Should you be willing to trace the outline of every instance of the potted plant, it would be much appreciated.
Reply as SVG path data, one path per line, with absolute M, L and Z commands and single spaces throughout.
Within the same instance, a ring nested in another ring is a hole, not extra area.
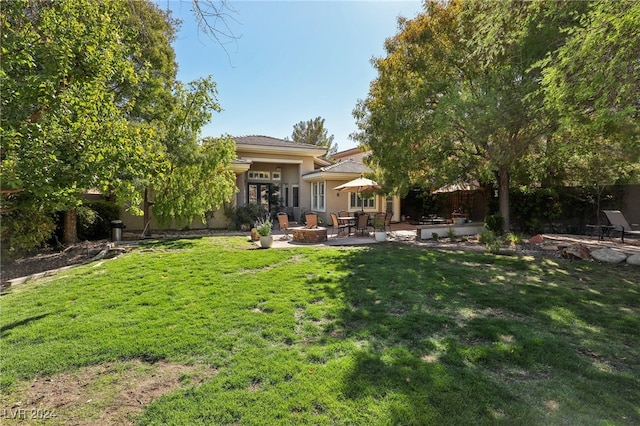
M 257 231 L 260 236 L 260 243 L 262 248 L 271 248 L 273 241 L 273 236 L 271 235 L 272 227 L 272 222 L 268 219 L 264 219 L 266 220 L 261 220 L 256 222 L 256 226 L 255 227 Z
M 376 219 L 373 224 L 374 228 L 374 234 L 375 240 L 381 242 L 386 241 L 386 236 L 387 236 L 384 219 Z

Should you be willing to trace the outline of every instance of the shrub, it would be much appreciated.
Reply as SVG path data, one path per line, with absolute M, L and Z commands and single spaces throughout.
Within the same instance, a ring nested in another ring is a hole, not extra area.
M 480 233 L 480 242 L 484 244 L 487 252 L 492 253 L 498 253 L 502 244 L 501 245 L 501 240 L 498 235 L 488 229 L 487 231 Z
M 232 226 L 236 229 L 242 229 L 243 225 L 249 226 L 262 218 L 265 213 L 264 209 L 261 205 L 255 204 L 249 204 L 235 208 L 225 209 L 225 213 L 232 221 Z
M 0 233 L 2 241 L 1 250 L 3 259 L 10 259 L 23 254 L 31 253 L 42 247 L 51 236 L 55 229 L 55 223 L 51 217 L 39 210 L 25 209 L 18 209 L 2 214 Z
M 484 225 L 487 230 L 490 231 L 496 235 L 502 235 L 504 232 L 504 227 L 505 223 L 504 218 L 499 212 L 495 214 L 486 216 L 484 221 Z

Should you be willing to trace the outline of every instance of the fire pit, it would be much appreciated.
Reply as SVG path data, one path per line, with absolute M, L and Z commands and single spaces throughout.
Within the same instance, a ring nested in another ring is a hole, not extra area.
M 318 243 L 322 242 L 327 241 L 327 228 L 321 227 L 305 227 L 301 228 L 296 228 L 292 229 L 292 241 L 299 243 Z

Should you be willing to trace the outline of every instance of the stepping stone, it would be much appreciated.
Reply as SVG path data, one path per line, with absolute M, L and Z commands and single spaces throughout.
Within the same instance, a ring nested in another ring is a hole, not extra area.
M 604 248 L 600 249 L 596 249 L 591 252 L 591 256 L 596 260 L 606 263 L 610 263 L 615 264 L 623 262 L 627 259 L 627 255 L 618 251 L 614 250 L 610 248 Z

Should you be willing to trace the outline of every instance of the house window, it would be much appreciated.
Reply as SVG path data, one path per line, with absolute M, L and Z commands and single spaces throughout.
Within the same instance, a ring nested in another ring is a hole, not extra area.
M 272 180 L 277 180 L 278 182 L 281 178 L 281 173 L 279 172 L 273 172 L 272 175 Z
M 312 182 L 312 210 L 325 211 L 325 182 Z
M 249 171 L 248 174 L 248 178 L 251 180 L 269 180 L 270 178 L 270 174 L 269 172 L 259 171 Z
M 297 184 L 293 184 L 295 185 L 292 185 L 292 207 L 300 207 L 299 202 L 299 187 Z
M 375 209 L 376 200 L 375 202 L 376 196 L 371 196 L 363 200 L 357 193 L 350 193 L 350 209 Z

